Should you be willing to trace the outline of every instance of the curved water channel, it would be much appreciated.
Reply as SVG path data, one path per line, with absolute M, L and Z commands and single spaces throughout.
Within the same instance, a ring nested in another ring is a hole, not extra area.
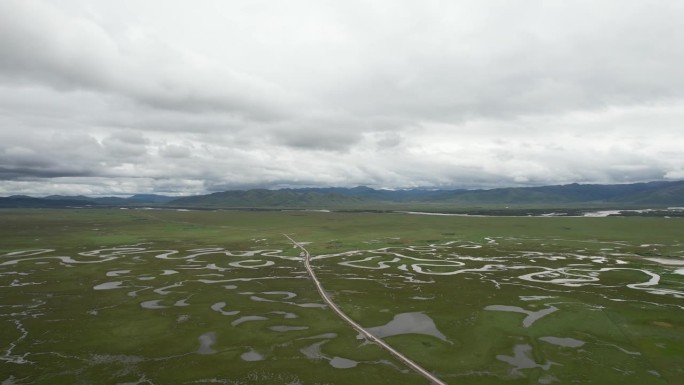
M 431 373 L 392 347 L 381 339 L 372 334 L 345 314 L 330 298 L 325 291 L 312 268 L 310 263 L 311 257 L 309 252 L 304 246 L 285 234 L 284 234 L 295 246 L 301 249 L 304 255 L 304 261 L 306 270 L 313 281 L 321 297 L 328 306 L 343 320 L 368 339 L 387 351 L 394 357 L 419 374 L 434 384 L 441 385 L 447 384 Z
M 684 253 L 677 242 L 675 251 L 642 258 L 634 251 L 654 249 L 654 244 L 630 245 L 624 241 L 604 242 L 594 249 L 582 247 L 558 249 L 547 246 L 548 239 L 540 240 L 538 249 L 531 251 L 515 238 L 484 237 L 485 242 L 463 241 L 346 251 L 329 254 L 310 255 L 304 242 L 299 243 L 287 236 L 293 247 L 302 250 L 299 256 L 284 255 L 283 250 L 269 248 L 233 252 L 217 246 L 186 250 L 156 250 L 143 244 L 83 251 L 70 256 L 55 254 L 56 249 L 36 249 L 0 254 L 0 286 L 4 291 L 0 311 L 13 338 L 1 345 L 0 364 L 31 366 L 49 354 L 93 363 L 97 360 L 86 356 L 68 357 L 60 351 L 40 352 L 43 342 L 37 338 L 46 328 L 37 328 L 34 319 L 50 315 L 52 296 L 37 296 L 39 286 L 53 283 L 39 278 L 59 267 L 91 267 L 101 263 L 106 282 L 94 279 L 88 287 L 98 292 L 97 298 L 104 298 L 110 290 L 126 291 L 132 302 L 146 311 L 171 312 L 181 307 L 203 304 L 215 314 L 225 316 L 232 327 L 255 321 L 263 331 L 292 334 L 294 340 L 313 339 L 318 341 L 301 349 L 296 344 L 292 347 L 310 359 L 325 358 L 334 369 L 354 368 L 359 363 L 385 364 L 397 369 L 396 365 L 386 361 L 355 361 L 321 352 L 321 347 L 336 335 L 332 333 L 302 338 L 295 337 L 320 331 L 313 325 L 267 323 L 272 318 L 286 320 L 299 318 L 297 308 L 330 308 L 364 338 L 376 344 L 433 383 L 444 384 L 423 368 L 411 366 L 405 357 L 382 340 L 390 335 L 413 333 L 429 335 L 450 344 L 459 337 L 445 329 L 449 338 L 438 330 L 430 318 L 421 312 L 395 314 L 394 319 L 385 325 L 364 328 L 350 318 L 329 298 L 311 265 L 311 261 L 326 260 L 315 270 L 325 278 L 330 274 L 351 280 L 375 280 L 389 290 L 411 284 L 411 299 L 423 301 L 434 299 L 437 291 L 428 289 L 431 283 L 447 284 L 457 277 L 464 283 L 475 279 L 485 284 L 489 293 L 504 288 L 525 288 L 524 295 L 488 297 L 471 309 L 474 314 L 493 319 L 503 312 L 518 313 L 509 323 L 519 328 L 521 336 L 529 336 L 523 330 L 544 324 L 552 325 L 579 306 L 586 306 L 591 314 L 605 308 L 621 310 L 626 305 L 661 311 L 651 316 L 649 326 L 674 338 L 650 341 L 662 350 L 677 345 L 676 324 L 684 308 L 681 278 L 684 273 Z M 624 359 L 644 364 L 643 375 L 668 377 L 668 371 L 651 364 L 651 352 L 639 350 L 639 344 L 628 341 L 615 341 L 602 335 L 583 334 L 580 328 L 549 328 L 538 341 L 557 356 L 541 354 L 533 338 L 519 338 L 505 351 L 497 351 L 490 366 L 509 364 L 508 376 L 532 376 L 538 371 L 547 372 L 539 383 L 564 375 L 563 366 L 573 362 L 572 349 L 577 349 L 577 357 L 586 357 L 597 349 L 609 348 Z M 191 336 L 198 347 L 188 354 L 210 355 L 225 352 L 228 340 L 221 329 L 204 329 Z M 296 287 L 286 285 L 260 288 L 261 283 L 284 278 L 302 280 L 312 279 L 323 302 L 312 303 L 299 301 Z M 268 360 L 280 354 L 253 341 L 239 344 L 243 362 Z M 201 283 L 226 289 L 230 294 L 211 296 L 207 302 L 190 288 Z M 87 305 L 87 315 L 107 317 L 109 309 L 119 306 L 118 300 Z M 173 314 L 178 324 L 187 322 L 197 314 L 189 310 Z M 262 305 L 260 312 L 240 308 L 241 298 Z M 566 300 L 575 293 L 600 299 L 577 302 Z M 141 265 L 147 256 L 169 262 L 164 265 Z M 440 376 L 451 378 L 462 374 L 442 369 Z M 614 363 L 608 370 L 633 370 Z M 10 304 L 10 298 L 24 298 L 22 303 Z M 331 263 L 349 268 L 329 270 Z M 50 319 L 44 322 L 72 322 L 67 319 Z M 295 306 L 271 308 L 274 303 Z M 467 323 L 470 318 L 460 317 L 457 321 Z M 301 261 L 305 262 L 306 274 L 301 269 Z M 256 272 L 267 268 L 268 274 Z M 582 363 L 592 365 L 589 358 Z M 35 344 L 35 351 L 26 349 Z M 376 309 L 387 313 L 391 309 Z M 257 285 L 246 285 L 253 280 Z

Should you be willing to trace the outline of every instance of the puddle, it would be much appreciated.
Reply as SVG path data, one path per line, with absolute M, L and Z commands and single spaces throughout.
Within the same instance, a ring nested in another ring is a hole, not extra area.
M 658 258 L 643 258 L 646 260 L 658 263 L 665 265 L 684 265 L 684 259 L 678 259 Z
M 137 296 L 139 292 L 147 290 L 153 288 L 150 286 L 146 286 L 141 289 L 132 291 L 127 293 L 128 296 L 131 297 L 137 297 Z
M 167 306 L 160 305 L 158 304 L 162 301 L 160 300 L 149 300 L 151 301 L 146 301 L 141 303 L 140 306 L 146 309 L 164 309 L 169 307 Z
M 403 313 L 395 315 L 394 319 L 385 325 L 367 328 L 366 329 L 368 332 L 379 338 L 383 338 L 403 334 L 421 334 L 433 336 L 444 341 L 448 340 L 436 327 L 433 320 L 428 316 L 421 312 L 411 312 L 409 313 Z M 357 339 L 363 338 L 361 334 L 358 334 Z
M 182 299 L 184 300 L 179 300 L 174 303 L 174 306 L 180 307 L 191 306 L 189 305 L 191 304 L 187 303 L 187 299 Z
M 262 294 L 279 296 L 283 296 L 282 300 L 286 300 L 291 299 L 297 296 L 295 293 L 286 291 L 270 291 L 268 292 L 262 292 Z
M 109 282 L 97 285 L 92 288 L 95 290 L 107 290 L 123 288 L 125 286 L 120 286 L 124 283 L 121 281 L 116 281 L 114 282 Z
M 298 318 L 298 315 L 293 313 L 282 311 L 272 311 L 271 314 L 276 314 L 281 315 L 286 319 L 293 319 Z
M 268 260 L 269 261 L 253 260 L 249 259 L 251 260 L 246 260 L 242 261 L 234 262 L 229 263 L 230 266 L 234 267 L 252 269 L 270 266 L 275 264 L 275 262 Z
M 583 346 L 586 343 L 583 341 L 571 338 L 564 338 L 549 336 L 538 338 L 541 340 L 548 343 L 559 346 L 575 348 Z
M 297 331 L 309 329 L 309 327 L 307 326 L 294 326 L 278 325 L 276 326 L 270 326 L 269 329 L 273 331 L 280 332 L 293 331 Z
M 200 347 L 197 351 L 198 354 L 204 354 L 202 355 L 213 354 L 217 352 L 210 347 L 216 342 L 216 332 L 208 332 L 201 335 L 198 339 L 200 343 Z
M 329 361 L 330 365 L 336 368 L 338 368 L 343 369 L 356 367 L 358 365 L 358 361 L 356 361 L 336 356 Z
M 243 316 L 231 322 L 231 326 L 236 326 L 242 323 L 251 321 L 255 321 L 268 320 L 268 318 L 267 317 L 259 316 Z
M 548 299 L 552 299 L 557 297 L 553 296 L 519 296 L 519 298 L 523 301 L 534 301 Z
M 4 287 L 17 287 L 35 285 L 39 285 L 44 283 L 46 282 L 21 282 L 17 279 L 14 279 L 10 284 L 9 286 L 1 286 Z
M 156 293 L 162 295 L 166 295 L 171 293 L 173 292 L 166 290 L 168 289 L 176 287 L 179 287 L 183 285 L 183 282 L 179 282 L 174 284 L 163 287 L 153 290 Z
M 304 354 L 308 358 L 314 360 L 327 358 L 322 354 L 321 350 L 321 346 L 330 340 L 324 340 L 315 343 L 304 348 L 300 349 L 300 352 Z
M 326 308 L 327 306 L 326 304 L 320 303 L 302 303 L 304 304 L 289 303 L 300 307 L 307 308 Z
M 252 295 L 251 297 L 250 295 L 250 300 L 257 302 L 277 302 L 269 299 L 268 299 L 257 296 Z
M 264 360 L 264 356 L 261 354 L 252 349 L 250 351 L 246 352 L 241 355 L 241 359 L 245 361 L 251 362 L 256 361 L 260 361 Z
M 220 302 L 213 304 L 211 307 L 211 309 L 222 314 L 223 315 L 235 315 L 239 313 L 241 311 L 225 311 L 223 310 L 227 304 L 225 303 L 227 302 Z
M 527 344 L 521 344 L 514 347 L 514 356 L 501 355 L 497 355 L 496 358 L 513 366 L 511 373 L 514 374 L 519 374 L 522 369 L 540 368 L 544 370 L 549 370 L 551 366 L 556 363 L 549 361 L 544 364 L 538 364 L 529 356 L 532 351 L 532 347 Z
M 541 318 L 558 310 L 560 310 L 554 306 L 550 306 L 545 309 L 537 311 L 532 311 L 526 310 L 516 306 L 498 305 L 491 305 L 484 308 L 484 310 L 495 311 L 501 311 L 521 313 L 528 315 L 523 320 L 523 327 L 527 328 L 531 326 L 534 322 Z
M 113 271 L 108 271 L 106 274 L 107 277 L 117 277 L 131 272 L 131 270 L 115 270 Z
M 337 356 L 333 357 L 332 359 L 322 353 L 321 348 L 325 343 L 329 342 L 329 340 L 324 340 L 315 343 L 299 350 L 309 359 L 314 360 L 318 360 L 323 359 L 328 360 L 330 365 L 335 368 L 339 369 L 343 369 L 352 368 L 357 366 L 359 362 L 354 360 L 352 360 Z M 337 336 L 333 333 L 329 333 L 331 334 Z

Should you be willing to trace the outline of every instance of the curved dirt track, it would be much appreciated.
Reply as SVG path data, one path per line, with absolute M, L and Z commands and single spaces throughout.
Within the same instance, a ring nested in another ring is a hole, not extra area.
M 381 339 L 373 335 L 349 317 L 332 301 L 323 288 L 320 282 L 314 272 L 309 261 L 311 257 L 309 251 L 289 236 L 284 234 L 294 245 L 301 249 L 305 257 L 304 261 L 306 270 L 313 281 L 321 297 L 328 306 L 341 318 L 348 324 L 368 339 L 387 351 L 397 359 L 416 372 L 421 375 L 432 383 L 438 385 L 447 385 L 447 384 L 419 365 L 393 348 Z

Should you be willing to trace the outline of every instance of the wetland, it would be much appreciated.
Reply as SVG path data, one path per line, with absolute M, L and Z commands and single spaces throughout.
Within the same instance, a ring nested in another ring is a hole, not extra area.
M 98 209 L 67 210 L 1 210 L 0 273 L 0 380 L 5 384 L 63 384 L 86 383 L 139 384 L 312 384 L 383 383 L 426 384 L 426 380 L 341 320 L 323 301 L 305 270 L 303 253 L 284 234 L 305 246 L 311 255 L 311 264 L 327 295 L 355 322 L 448 384 L 606 384 L 675 384 L 684 381 L 684 243 L 684 221 L 680 218 L 605 217 L 576 218 L 548 217 L 521 218 L 430 216 L 390 213 L 166 211 Z

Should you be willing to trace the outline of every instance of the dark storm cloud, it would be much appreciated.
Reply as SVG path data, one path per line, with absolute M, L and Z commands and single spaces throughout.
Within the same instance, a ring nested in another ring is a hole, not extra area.
M 8 168 L 0 167 L 0 180 L 38 180 L 46 178 L 77 177 L 82 177 L 95 176 L 89 170 L 77 170 L 55 169 L 36 167 L 20 167 Z
M 0 139 L 4 144 L 0 149 L 0 179 L 27 179 L 84 176 L 95 176 L 104 174 L 102 148 L 98 142 L 91 137 L 71 134 L 58 134 L 52 135 L 48 138 L 34 138 L 28 137 L 20 130 L 10 135 L 0 135 Z

